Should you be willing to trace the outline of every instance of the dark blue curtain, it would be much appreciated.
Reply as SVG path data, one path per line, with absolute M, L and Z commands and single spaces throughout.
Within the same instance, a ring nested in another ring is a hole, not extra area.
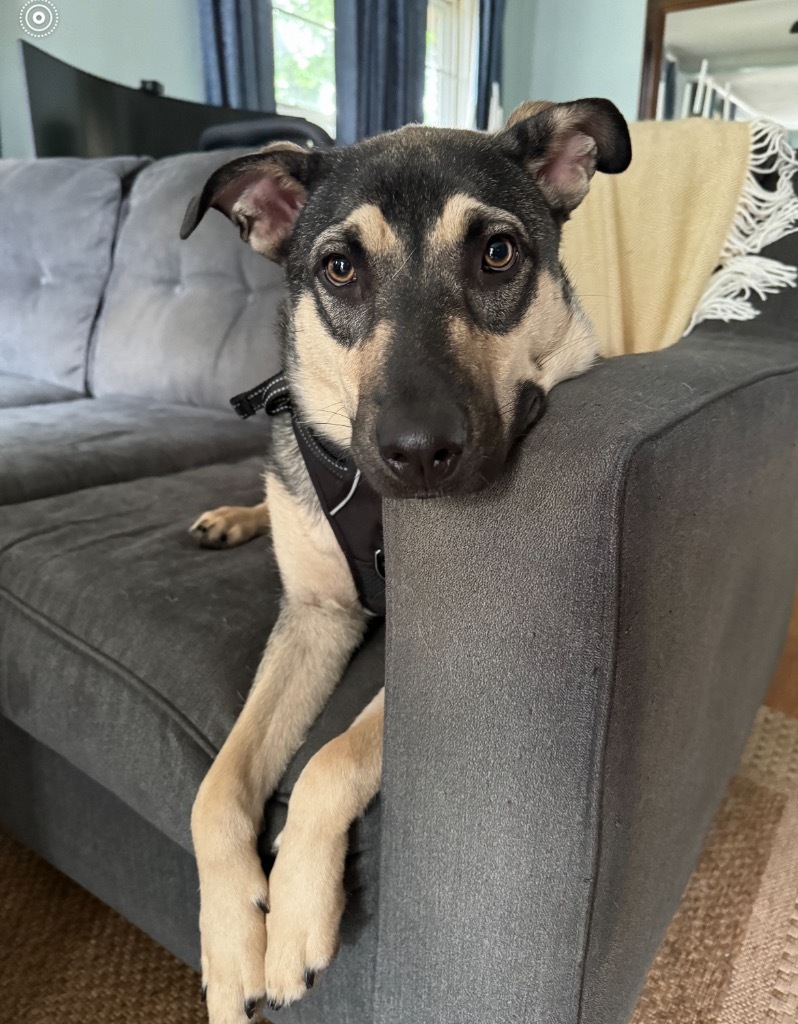
M 426 0 L 335 0 L 336 49 L 337 141 L 339 145 L 354 142 L 382 131 L 398 128 L 407 123 L 423 121 L 424 70 L 427 4 Z
M 264 112 L 275 112 L 274 84 L 274 55 L 271 0 L 198 0 L 200 17 L 206 101 L 213 104 Z
M 492 89 L 494 83 L 501 85 L 503 54 L 503 27 L 505 8 L 505 0 L 480 0 L 477 93 L 476 127 L 481 130 L 487 129 Z

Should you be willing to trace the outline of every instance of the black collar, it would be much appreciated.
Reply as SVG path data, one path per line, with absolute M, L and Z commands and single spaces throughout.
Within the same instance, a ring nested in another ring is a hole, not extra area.
M 293 404 L 286 374 L 281 371 L 256 387 L 231 398 L 232 407 L 241 418 L 248 418 L 262 409 L 270 416 L 290 412 L 295 437 L 324 514 L 332 529 L 347 561 L 362 604 L 367 610 L 380 617 L 385 615 L 385 593 L 382 518 L 382 499 L 367 482 L 352 460 L 331 450 L 330 446 L 322 442 L 300 419 Z

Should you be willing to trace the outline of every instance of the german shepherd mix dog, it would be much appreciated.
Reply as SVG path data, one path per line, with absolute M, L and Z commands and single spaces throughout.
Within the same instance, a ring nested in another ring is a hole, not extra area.
M 593 172 L 621 173 L 632 159 L 629 133 L 621 113 L 607 100 L 588 99 L 564 104 L 525 103 L 498 134 L 410 126 L 344 148 L 312 152 L 281 142 L 222 166 L 189 205 L 181 234 L 188 237 L 210 206 L 226 214 L 252 248 L 285 266 L 288 290 L 280 318 L 285 371 L 296 420 L 336 457 L 350 459 L 374 493 L 395 498 L 471 494 L 497 478 L 514 443 L 542 413 L 544 396 L 557 382 L 587 370 L 596 355 L 593 335 L 557 256 L 562 225 L 587 193 Z M 283 585 L 282 606 L 245 706 L 199 791 L 191 818 L 201 885 L 202 970 L 211 1024 L 238 1024 L 260 1010 L 299 1001 L 335 954 L 345 897 L 342 883 L 349 826 L 379 791 L 382 755 L 383 693 L 379 694 L 346 731 L 314 755 L 293 790 L 276 860 L 267 883 L 256 849 L 265 803 L 361 641 L 370 612 L 316 493 L 290 418 L 275 420 L 264 502 L 252 508 L 224 507 L 202 515 L 191 531 L 203 545 L 238 545 L 270 528 Z

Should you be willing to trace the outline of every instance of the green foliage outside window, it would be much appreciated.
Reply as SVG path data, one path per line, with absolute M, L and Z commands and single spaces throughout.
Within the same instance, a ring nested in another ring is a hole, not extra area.
M 334 0 L 276 0 L 273 5 L 275 73 L 275 92 L 278 105 L 303 109 L 334 117 L 335 107 L 334 24 Z

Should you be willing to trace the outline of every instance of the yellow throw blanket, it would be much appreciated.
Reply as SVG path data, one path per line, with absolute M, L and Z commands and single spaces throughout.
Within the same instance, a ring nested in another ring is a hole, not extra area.
M 564 228 L 562 258 L 586 312 L 594 322 L 603 356 L 662 349 L 676 341 L 703 319 L 749 319 L 757 314 L 749 299 L 753 291 L 761 296 L 796 283 L 796 269 L 756 255 L 763 246 L 798 228 L 798 201 L 791 181 L 798 165 L 782 128 L 770 122 L 734 123 L 694 118 L 675 122 L 639 122 L 630 125 L 633 154 L 631 167 L 621 175 L 595 175 L 588 196 Z M 764 190 L 752 175 L 769 171 L 777 173 L 776 191 Z

